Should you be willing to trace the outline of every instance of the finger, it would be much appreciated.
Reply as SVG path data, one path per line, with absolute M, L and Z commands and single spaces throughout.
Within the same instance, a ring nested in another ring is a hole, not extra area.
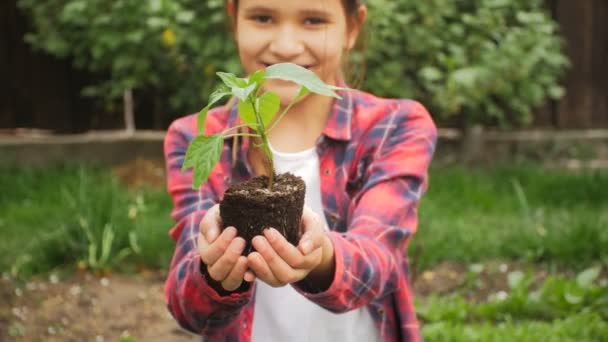
M 295 268 L 300 268 L 304 261 L 304 257 L 303 253 L 285 239 L 285 237 L 281 234 L 274 228 L 264 229 L 264 236 L 268 242 L 276 252 L 290 267 Z
M 254 273 L 251 271 L 249 270 L 245 272 L 244 276 L 244 280 L 248 282 L 252 282 L 255 281 L 256 277 Z
M 318 266 L 322 259 L 322 251 L 323 251 L 321 247 L 319 247 L 312 251 L 312 252 L 305 256 L 303 264 L 302 269 L 309 270 L 311 270 Z
M 206 265 L 213 265 L 225 252 L 231 242 L 235 237 L 237 233 L 235 227 L 228 227 L 221 233 L 217 240 L 211 243 L 206 246 L 199 246 L 200 248 L 207 247 L 203 250 L 199 249 L 201 258 Z
M 247 269 L 247 258 L 244 256 L 239 256 L 234 266 L 222 283 L 221 283 L 223 288 L 228 291 L 232 291 L 235 290 L 242 284 L 245 272 Z
M 222 226 L 222 222 L 219 211 L 219 206 L 220 205 L 216 204 L 208 210 L 206 214 L 201 221 L 199 228 L 202 234 L 204 234 L 206 239 L 210 243 L 214 242 L 216 238 L 220 235 L 220 227 Z
M 252 244 L 258 253 L 263 257 L 270 269 L 276 279 L 280 282 L 284 284 L 290 283 L 293 281 L 294 269 L 287 264 L 277 253 L 274 249 L 264 237 L 260 236 L 256 236 L 252 241 Z
M 270 268 L 260 253 L 256 252 L 252 252 L 247 256 L 249 268 L 255 273 L 255 275 L 257 278 L 274 287 L 284 286 L 275 277 Z
M 300 223 L 301 234 L 305 233 L 312 228 L 319 228 L 325 231 L 325 225 L 320 216 L 311 209 L 305 206 L 303 209 L 302 217 Z
M 307 255 L 316 249 L 322 246 L 324 239 L 326 235 L 325 231 L 321 231 L 318 229 L 312 229 L 305 232 L 302 236 L 298 244 L 298 249 L 303 255 Z
M 243 251 L 245 246 L 245 242 L 243 238 L 237 237 L 232 240 L 229 245 L 224 254 L 213 264 L 208 268 L 208 272 L 212 279 L 218 281 L 222 281 L 226 279 L 231 270 L 232 270 Z

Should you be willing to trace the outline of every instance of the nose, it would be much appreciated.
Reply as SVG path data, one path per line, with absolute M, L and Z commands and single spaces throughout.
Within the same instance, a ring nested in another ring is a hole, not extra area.
M 304 44 L 298 36 L 297 31 L 292 25 L 283 25 L 278 28 L 269 46 L 269 50 L 278 58 L 285 61 L 288 61 L 293 59 L 304 52 Z

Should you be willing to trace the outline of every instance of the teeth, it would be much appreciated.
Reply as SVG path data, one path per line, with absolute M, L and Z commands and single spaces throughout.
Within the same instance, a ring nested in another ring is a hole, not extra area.
M 299 65 L 304 68 L 309 69 L 311 68 L 311 66 Z M 270 66 L 274 64 L 271 64 L 263 63 L 263 64 L 265 67 L 269 67 Z

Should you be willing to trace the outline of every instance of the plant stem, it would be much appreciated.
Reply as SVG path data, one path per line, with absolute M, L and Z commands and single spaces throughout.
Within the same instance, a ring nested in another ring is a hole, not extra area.
M 272 191 L 274 179 L 274 172 L 275 174 L 274 165 L 272 152 L 270 149 L 266 130 L 263 123 L 261 116 L 255 105 L 255 100 L 250 97 L 249 102 L 253 107 L 254 112 L 256 119 L 259 136 L 261 142 L 261 146 L 267 157 L 267 168 L 269 180 L 268 185 L 268 190 Z
M 236 133 L 232 134 L 224 135 L 224 137 L 225 139 L 238 136 L 247 137 L 255 137 L 259 138 L 262 137 L 258 134 L 242 133 Z
M 236 129 L 244 127 L 249 127 L 249 124 L 241 124 L 229 128 L 225 130 L 220 134 L 225 135 L 229 134 L 227 133 L 229 132 Z
M 274 179 L 274 166 L 272 152 L 269 147 L 267 136 L 265 132 L 261 132 L 260 136 L 262 141 L 262 147 L 267 157 L 267 169 L 269 173 L 269 177 L 268 188 L 271 192 L 272 191 Z

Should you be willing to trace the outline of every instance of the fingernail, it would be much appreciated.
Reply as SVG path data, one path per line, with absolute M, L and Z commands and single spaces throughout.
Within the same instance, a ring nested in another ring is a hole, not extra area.
M 235 228 L 231 226 L 229 227 L 228 227 L 225 229 L 229 231 L 227 232 L 230 237 L 233 237 L 237 235 L 238 233 L 236 229 L 237 228 Z
M 302 242 L 302 249 L 304 253 L 304 254 L 308 254 L 312 249 L 312 242 L 310 240 L 306 240 Z
M 218 234 L 217 235 L 217 230 L 212 228 L 207 231 L 207 233 L 206 237 L 209 242 L 211 242 L 216 238 Z
M 254 240 L 258 242 L 254 242 L 257 246 L 256 250 L 257 249 L 259 250 L 267 248 L 268 244 L 267 239 L 263 236 L 258 235 L 253 238 L 252 243 Z
M 237 239 L 235 243 L 235 248 L 238 250 L 242 250 L 245 246 L 246 243 L 245 242 L 243 239 Z
M 273 228 L 269 228 L 264 230 L 264 233 L 268 241 L 272 242 L 272 241 L 276 240 L 278 232 Z

